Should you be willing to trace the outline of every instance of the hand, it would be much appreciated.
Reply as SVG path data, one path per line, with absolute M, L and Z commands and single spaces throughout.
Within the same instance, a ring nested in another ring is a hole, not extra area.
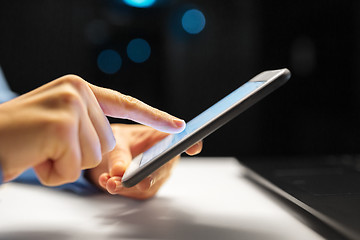
M 155 195 L 160 188 L 169 177 L 174 166 L 179 158 L 179 156 L 164 165 L 134 187 L 128 188 L 122 187 L 121 178 L 134 157 L 143 152 L 168 135 L 167 133 L 161 132 L 147 126 L 135 125 L 113 124 L 111 125 L 116 141 L 115 149 L 104 156 L 102 161 L 96 168 L 88 170 L 88 175 L 90 179 L 100 187 L 112 194 L 117 194 L 128 197 L 138 199 L 146 199 Z M 199 142 L 187 150 L 187 154 L 192 155 L 198 154 L 202 149 L 202 142 Z
M 181 132 L 185 126 L 184 122 L 166 113 L 153 108 L 143 103 L 138 100 L 115 91 L 91 85 L 79 77 L 72 75 L 67 75 L 19 97 L 0 105 L 0 161 L 3 171 L 4 181 L 8 181 L 14 178 L 29 167 L 33 167 L 40 181 L 46 185 L 58 185 L 74 181 L 79 177 L 81 169 L 92 168 L 99 164 L 104 154 L 112 150 L 115 146 L 115 141 L 111 127 L 105 115 L 133 120 L 153 127 L 162 131 L 173 132 Z

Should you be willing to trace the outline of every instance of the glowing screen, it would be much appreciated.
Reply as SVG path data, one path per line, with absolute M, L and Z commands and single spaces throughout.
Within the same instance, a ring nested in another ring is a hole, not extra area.
M 256 81 L 254 82 L 248 82 L 246 83 L 230 94 L 196 117 L 187 123 L 186 128 L 181 133 L 170 135 L 161 141 L 156 144 L 151 148 L 144 153 L 141 161 L 139 166 L 142 166 L 149 162 L 152 159 L 157 157 L 167 149 L 172 147 L 204 126 L 209 122 L 215 119 L 229 108 L 245 98 L 260 86 L 266 82 L 264 81 Z

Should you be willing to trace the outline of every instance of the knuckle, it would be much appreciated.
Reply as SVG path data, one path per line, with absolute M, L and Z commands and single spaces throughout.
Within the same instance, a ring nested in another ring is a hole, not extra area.
M 66 75 L 59 79 L 62 84 L 68 84 L 78 89 L 84 86 L 87 86 L 87 82 L 85 80 L 78 76 L 77 75 L 69 74 L 70 75 Z
M 122 95 L 122 101 L 125 105 L 125 107 L 127 110 L 131 110 L 135 108 L 139 103 L 140 105 L 140 101 L 137 99 L 131 96 L 127 95 Z
M 83 92 L 89 88 L 88 84 L 85 80 L 78 76 L 76 75 L 70 74 L 64 76 L 59 79 L 58 79 L 60 87 L 61 86 L 66 86 L 65 89 L 71 89 L 72 91 L 77 93 L 78 96 L 79 94 L 79 93 Z
M 45 186 L 51 187 L 58 186 L 64 183 L 64 181 L 59 180 L 61 179 L 56 179 L 49 177 L 45 178 L 39 179 L 41 184 Z
M 92 159 L 86 159 L 86 162 L 82 164 L 82 169 L 89 169 L 97 167 L 101 162 L 102 158 L 101 154 L 99 155 L 100 154 L 95 154 L 90 158 Z
M 61 84 L 57 86 L 57 87 L 54 91 L 51 96 L 49 96 L 46 102 L 47 106 L 52 109 L 61 109 L 65 108 L 66 109 L 69 107 L 80 107 L 83 101 L 79 91 L 74 87 L 70 84 Z
M 41 183 L 46 186 L 57 186 L 68 183 L 75 182 L 80 177 L 81 173 L 80 169 L 75 168 L 71 169 L 70 166 L 68 170 L 68 171 L 60 173 L 52 171 L 47 177 L 42 178 Z
M 62 185 L 68 183 L 75 182 L 80 176 L 80 171 L 74 171 L 71 173 L 67 173 L 65 177 L 65 175 L 61 176 L 59 176 L 55 178 L 52 176 L 51 175 L 45 178 L 39 178 L 39 180 L 42 185 L 51 187 L 56 186 Z
M 64 179 L 60 178 L 57 176 L 55 176 L 55 173 L 53 171 L 38 175 L 38 178 L 41 184 L 45 186 L 52 187 L 60 185 L 65 183 Z
M 58 93 L 57 98 L 59 105 L 64 106 L 64 105 L 66 106 L 77 107 L 81 105 L 81 98 L 79 94 L 74 89 L 70 88 L 65 88 L 60 92 Z
M 52 187 L 50 186 L 55 186 L 56 184 L 51 182 L 48 178 L 43 178 L 45 177 L 38 176 L 38 178 L 41 184 L 42 185 Z
M 49 136 L 54 136 L 61 141 L 62 140 L 66 140 L 72 137 L 73 134 L 76 129 L 77 125 L 76 119 L 67 112 L 58 112 L 58 114 L 50 116 L 43 120 L 42 125 L 45 130 L 51 135 Z
M 67 179 L 63 179 L 67 182 L 75 182 L 80 177 L 81 173 L 78 169 L 77 171 L 73 170 L 75 171 L 71 171 L 67 177 L 65 178 Z

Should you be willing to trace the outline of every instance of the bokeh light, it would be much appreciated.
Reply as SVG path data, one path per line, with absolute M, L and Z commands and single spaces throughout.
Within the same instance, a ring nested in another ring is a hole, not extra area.
M 149 44 L 146 40 L 139 38 L 137 38 L 130 41 L 127 47 L 127 53 L 129 58 L 133 61 L 137 63 L 141 63 L 146 61 L 150 56 L 151 52 L 151 48 Z
M 130 6 L 135 7 L 142 8 L 146 8 L 151 6 L 157 1 L 155 0 L 123 0 L 124 3 Z
M 185 31 L 191 34 L 197 34 L 201 32 L 204 28 L 206 23 L 206 20 L 204 14 L 200 11 L 196 9 L 191 9 L 187 11 L 186 11 L 183 16 L 182 19 L 182 25 Z
M 100 70 L 105 73 L 108 74 L 113 74 L 117 72 L 118 72 L 121 67 L 122 63 L 122 61 L 121 57 L 117 51 L 110 49 L 106 49 L 108 50 L 103 50 L 98 56 L 97 60 L 97 64 Z

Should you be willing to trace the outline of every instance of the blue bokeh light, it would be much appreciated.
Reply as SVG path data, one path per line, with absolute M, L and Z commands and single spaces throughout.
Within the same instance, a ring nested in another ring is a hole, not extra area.
M 124 3 L 130 6 L 135 7 L 142 8 L 146 8 L 151 6 L 157 1 L 155 0 L 123 0 Z
M 196 9 L 190 9 L 185 12 L 182 18 L 182 25 L 185 31 L 191 34 L 197 34 L 201 32 L 204 28 L 206 23 L 206 20 L 204 14 L 200 11 Z
M 122 61 L 121 57 L 117 51 L 111 49 L 107 49 L 100 52 L 97 59 L 97 64 L 100 70 L 105 73 L 108 74 L 113 74 L 117 72 L 118 72 L 121 67 L 122 63 Z
M 149 44 L 146 40 L 139 38 L 137 38 L 130 41 L 127 47 L 127 53 L 129 58 L 133 61 L 137 63 L 141 63 L 146 61 L 150 56 L 151 52 L 151 48 Z

